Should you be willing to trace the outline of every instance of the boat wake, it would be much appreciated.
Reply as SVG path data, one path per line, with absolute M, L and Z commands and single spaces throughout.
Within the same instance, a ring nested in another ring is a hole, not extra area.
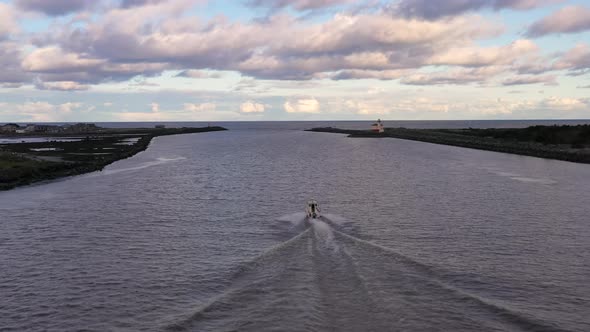
M 132 167 L 116 169 L 106 169 L 100 172 L 91 173 L 87 176 L 91 177 L 100 176 L 106 176 L 126 172 L 134 171 L 143 169 L 154 166 L 161 165 L 173 162 L 176 162 L 187 159 L 185 157 L 167 158 L 160 157 L 155 160 L 142 163 L 136 166 Z
M 516 181 L 528 183 L 547 185 L 552 185 L 558 183 L 554 180 L 549 178 L 543 177 L 528 177 L 517 173 L 502 171 L 495 168 L 483 168 L 494 174 L 502 177 L 506 177 Z
M 230 282 L 224 290 L 183 317 L 166 325 L 168 331 L 265 331 L 269 330 L 292 331 L 386 331 L 393 330 L 414 331 L 437 330 L 467 331 L 482 330 L 515 331 L 560 331 L 559 327 L 499 302 L 484 298 L 456 287 L 434 268 L 396 251 L 359 238 L 345 232 L 346 219 L 328 215 L 310 221 L 300 214 L 292 214 L 278 219 L 294 229 L 303 228 L 297 235 L 265 252 L 242 266 L 228 278 Z

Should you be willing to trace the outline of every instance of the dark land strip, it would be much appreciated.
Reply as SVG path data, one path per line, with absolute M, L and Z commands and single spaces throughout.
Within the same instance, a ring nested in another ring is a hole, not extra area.
M 116 161 L 130 157 L 146 149 L 153 138 L 159 136 L 198 133 L 227 130 L 225 128 L 212 126 L 201 128 L 166 128 L 116 129 L 99 129 L 93 133 L 61 134 L 14 135 L 0 136 L 0 139 L 10 139 L 22 141 L 18 143 L 4 144 L 0 143 L 0 190 L 6 190 L 21 186 L 39 182 L 101 170 L 106 166 Z M 47 139 L 43 142 L 29 142 L 31 137 Z
M 387 137 L 463 147 L 530 156 L 581 163 L 590 163 L 590 125 L 583 125 L 571 126 L 566 125 L 562 126 L 533 126 L 526 128 L 494 129 L 424 129 L 386 128 L 384 133 L 379 133 L 366 130 L 351 130 L 328 127 L 311 129 L 307 131 L 346 134 L 350 137 L 381 138 Z

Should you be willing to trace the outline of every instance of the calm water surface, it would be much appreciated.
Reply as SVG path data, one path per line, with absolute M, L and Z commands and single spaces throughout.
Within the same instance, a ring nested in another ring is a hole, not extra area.
M 260 129 L 158 137 L 145 152 L 111 165 L 103 171 L 46 184 L 0 193 L 0 330 L 11 331 L 471 331 L 590 331 L 590 167 L 586 165 L 394 139 L 349 139 L 343 135 Z M 326 218 L 306 224 L 302 212 L 309 197 L 318 199 Z

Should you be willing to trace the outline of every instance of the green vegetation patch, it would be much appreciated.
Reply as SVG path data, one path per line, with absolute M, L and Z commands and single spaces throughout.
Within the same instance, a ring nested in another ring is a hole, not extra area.
M 33 159 L 29 157 L 25 157 L 14 153 L 0 152 L 0 190 L 9 189 L 18 185 L 21 185 L 43 180 L 47 178 L 47 174 L 62 172 L 66 169 L 65 164 Z
M 0 176 L 4 175 L 7 170 L 23 168 L 30 167 L 36 167 L 39 163 L 39 162 L 26 158 L 25 158 L 13 153 L 4 153 L 0 152 Z

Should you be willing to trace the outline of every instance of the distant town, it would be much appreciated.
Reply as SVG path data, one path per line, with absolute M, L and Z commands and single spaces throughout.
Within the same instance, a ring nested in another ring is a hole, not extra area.
M 108 130 L 91 123 L 82 123 L 58 125 L 36 124 L 31 124 L 21 125 L 14 123 L 7 123 L 9 124 L 0 125 L 0 135 L 11 135 L 24 134 L 28 135 L 33 134 L 79 134 L 98 133 Z M 165 125 L 156 125 L 155 129 L 164 129 Z
M 103 128 L 91 123 L 83 123 L 59 125 L 35 124 L 20 125 L 13 123 L 9 123 L 4 125 L 0 126 L 0 133 L 5 134 L 60 134 L 62 133 L 67 134 L 90 133 L 100 132 Z

